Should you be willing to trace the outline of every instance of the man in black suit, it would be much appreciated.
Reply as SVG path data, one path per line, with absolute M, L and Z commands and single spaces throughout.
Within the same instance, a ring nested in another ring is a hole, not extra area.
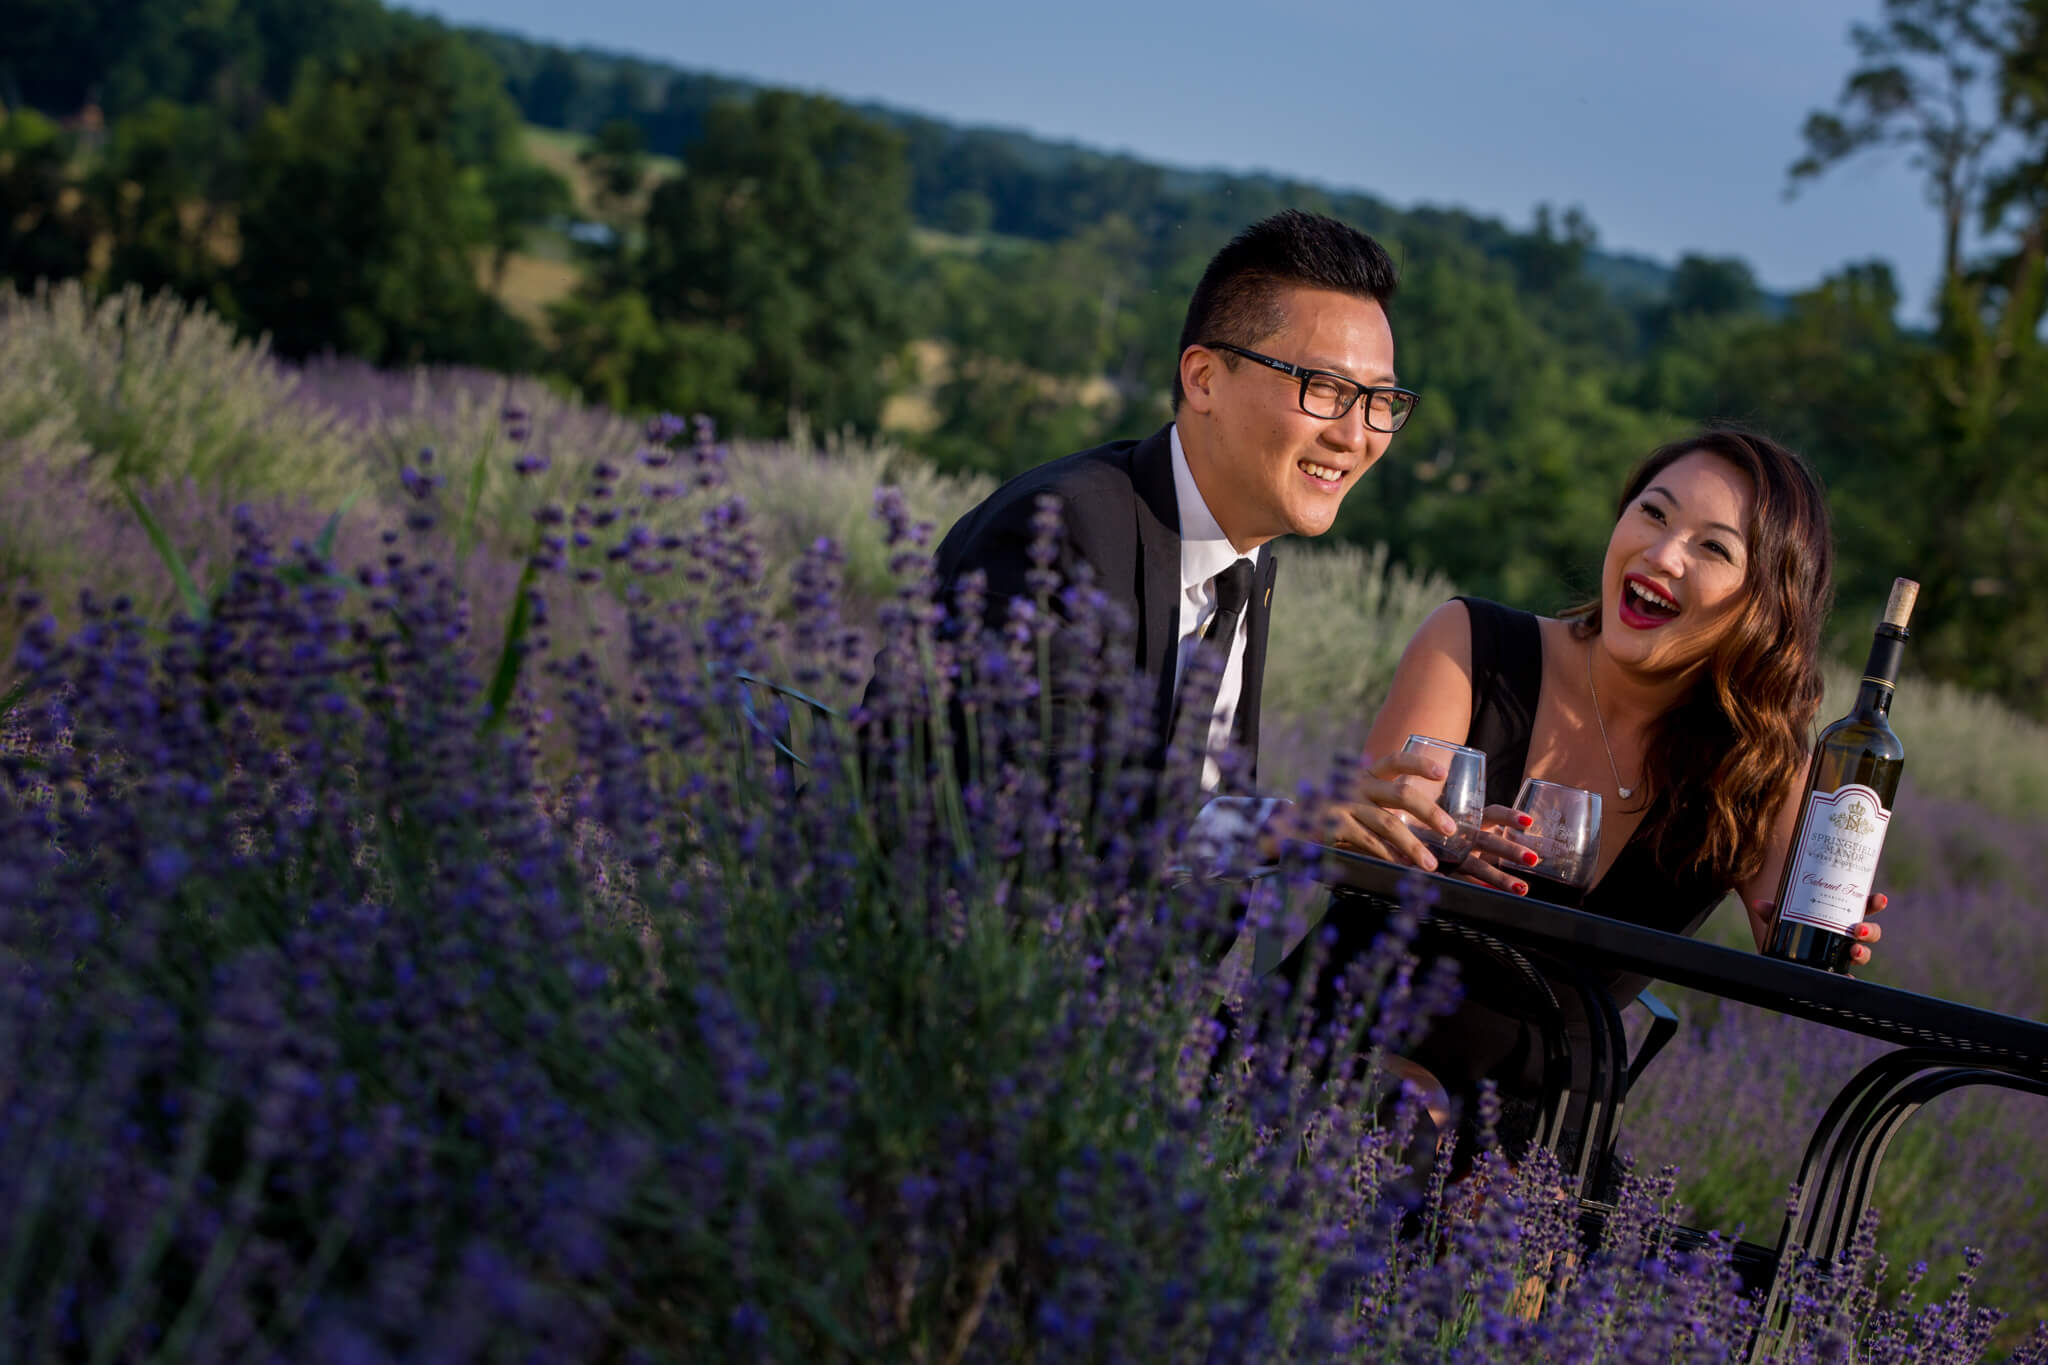
M 1171 423 L 1144 439 L 1117 441 L 1053 461 L 1009 480 L 957 523 L 941 542 L 934 561 L 938 601 L 949 605 L 964 574 L 986 574 L 984 625 L 1000 626 L 1014 597 L 1032 597 L 1030 550 L 1041 498 L 1055 498 L 1062 532 L 1056 568 L 1067 581 L 1085 563 L 1096 586 L 1129 613 L 1133 623 L 1131 668 L 1148 683 L 1157 736 L 1147 761 L 1160 767 L 1176 726 L 1204 725 L 1201 785 L 1214 794 L 1227 770 L 1221 755 L 1235 745 L 1246 782 L 1255 770 L 1267 629 L 1278 565 L 1268 543 L 1283 534 L 1315 536 L 1331 527 L 1343 498 L 1383 454 L 1417 399 L 1395 385 L 1393 337 L 1385 308 L 1398 283 L 1395 264 L 1372 238 L 1328 217 L 1288 210 L 1244 229 L 1211 260 L 1191 299 L 1180 338 Z M 1389 780 L 1419 762 L 1397 754 L 1365 776 L 1362 803 L 1344 813 L 1425 859 L 1428 854 L 1381 804 L 1442 813 L 1395 788 Z M 1224 658 L 1214 697 L 1175 696 L 1197 647 L 1205 643 Z

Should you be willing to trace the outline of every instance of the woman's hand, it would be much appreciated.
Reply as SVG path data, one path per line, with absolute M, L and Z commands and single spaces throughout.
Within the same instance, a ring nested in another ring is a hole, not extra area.
M 1529 887 L 1509 869 L 1529 869 L 1540 862 L 1539 854 L 1513 837 L 1533 824 L 1532 816 L 1509 807 L 1496 805 L 1486 807 L 1472 852 L 1456 870 L 1457 874 L 1482 885 L 1520 895 L 1526 895 Z
M 1401 817 L 1404 812 L 1449 838 L 1457 834 L 1456 822 L 1408 776 L 1440 783 L 1447 774 L 1443 764 L 1424 753 L 1392 752 L 1355 776 L 1346 798 L 1325 802 L 1308 815 L 1312 836 L 1334 846 L 1437 871 L 1437 859 Z
M 1867 965 L 1872 955 L 1869 945 L 1878 942 L 1882 935 L 1882 926 L 1871 920 L 1888 906 L 1888 897 L 1882 892 L 1873 892 L 1867 899 L 1864 920 L 1850 932 L 1855 941 L 1850 953 L 1851 963 L 1858 966 Z M 1775 921 L 1776 904 L 1772 901 L 1758 900 L 1746 905 L 1753 933 L 1760 950 L 1767 943 Z

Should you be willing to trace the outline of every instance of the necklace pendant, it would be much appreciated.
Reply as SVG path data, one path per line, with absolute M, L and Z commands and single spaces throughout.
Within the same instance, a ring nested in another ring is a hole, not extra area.
M 1624 800 L 1632 799 L 1633 794 L 1633 788 L 1624 786 L 1617 786 L 1617 792 L 1620 798 Z

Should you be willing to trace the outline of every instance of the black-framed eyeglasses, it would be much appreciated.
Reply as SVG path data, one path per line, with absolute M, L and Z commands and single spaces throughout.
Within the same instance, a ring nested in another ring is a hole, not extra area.
M 1230 352 L 1300 380 L 1299 403 L 1305 414 L 1329 421 L 1344 417 L 1362 397 L 1366 399 L 1365 418 L 1367 427 L 1385 433 L 1397 432 L 1407 421 L 1419 401 L 1419 394 L 1399 387 L 1362 385 L 1334 372 L 1307 368 L 1230 343 L 1215 341 L 1200 343 L 1211 349 Z

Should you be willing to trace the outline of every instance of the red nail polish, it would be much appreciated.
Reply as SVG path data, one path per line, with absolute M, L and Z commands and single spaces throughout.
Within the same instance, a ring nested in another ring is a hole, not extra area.
M 1540 857 L 1534 850 L 1525 850 L 1521 859 L 1524 864 L 1530 866 L 1534 866 L 1540 862 Z
M 1520 827 L 1527 828 L 1533 824 L 1533 816 L 1524 813 L 1518 815 L 1518 819 Z
M 1528 888 L 1527 883 L 1518 882 L 1513 883 L 1513 889 L 1516 894 L 1521 895 L 1526 895 Z

